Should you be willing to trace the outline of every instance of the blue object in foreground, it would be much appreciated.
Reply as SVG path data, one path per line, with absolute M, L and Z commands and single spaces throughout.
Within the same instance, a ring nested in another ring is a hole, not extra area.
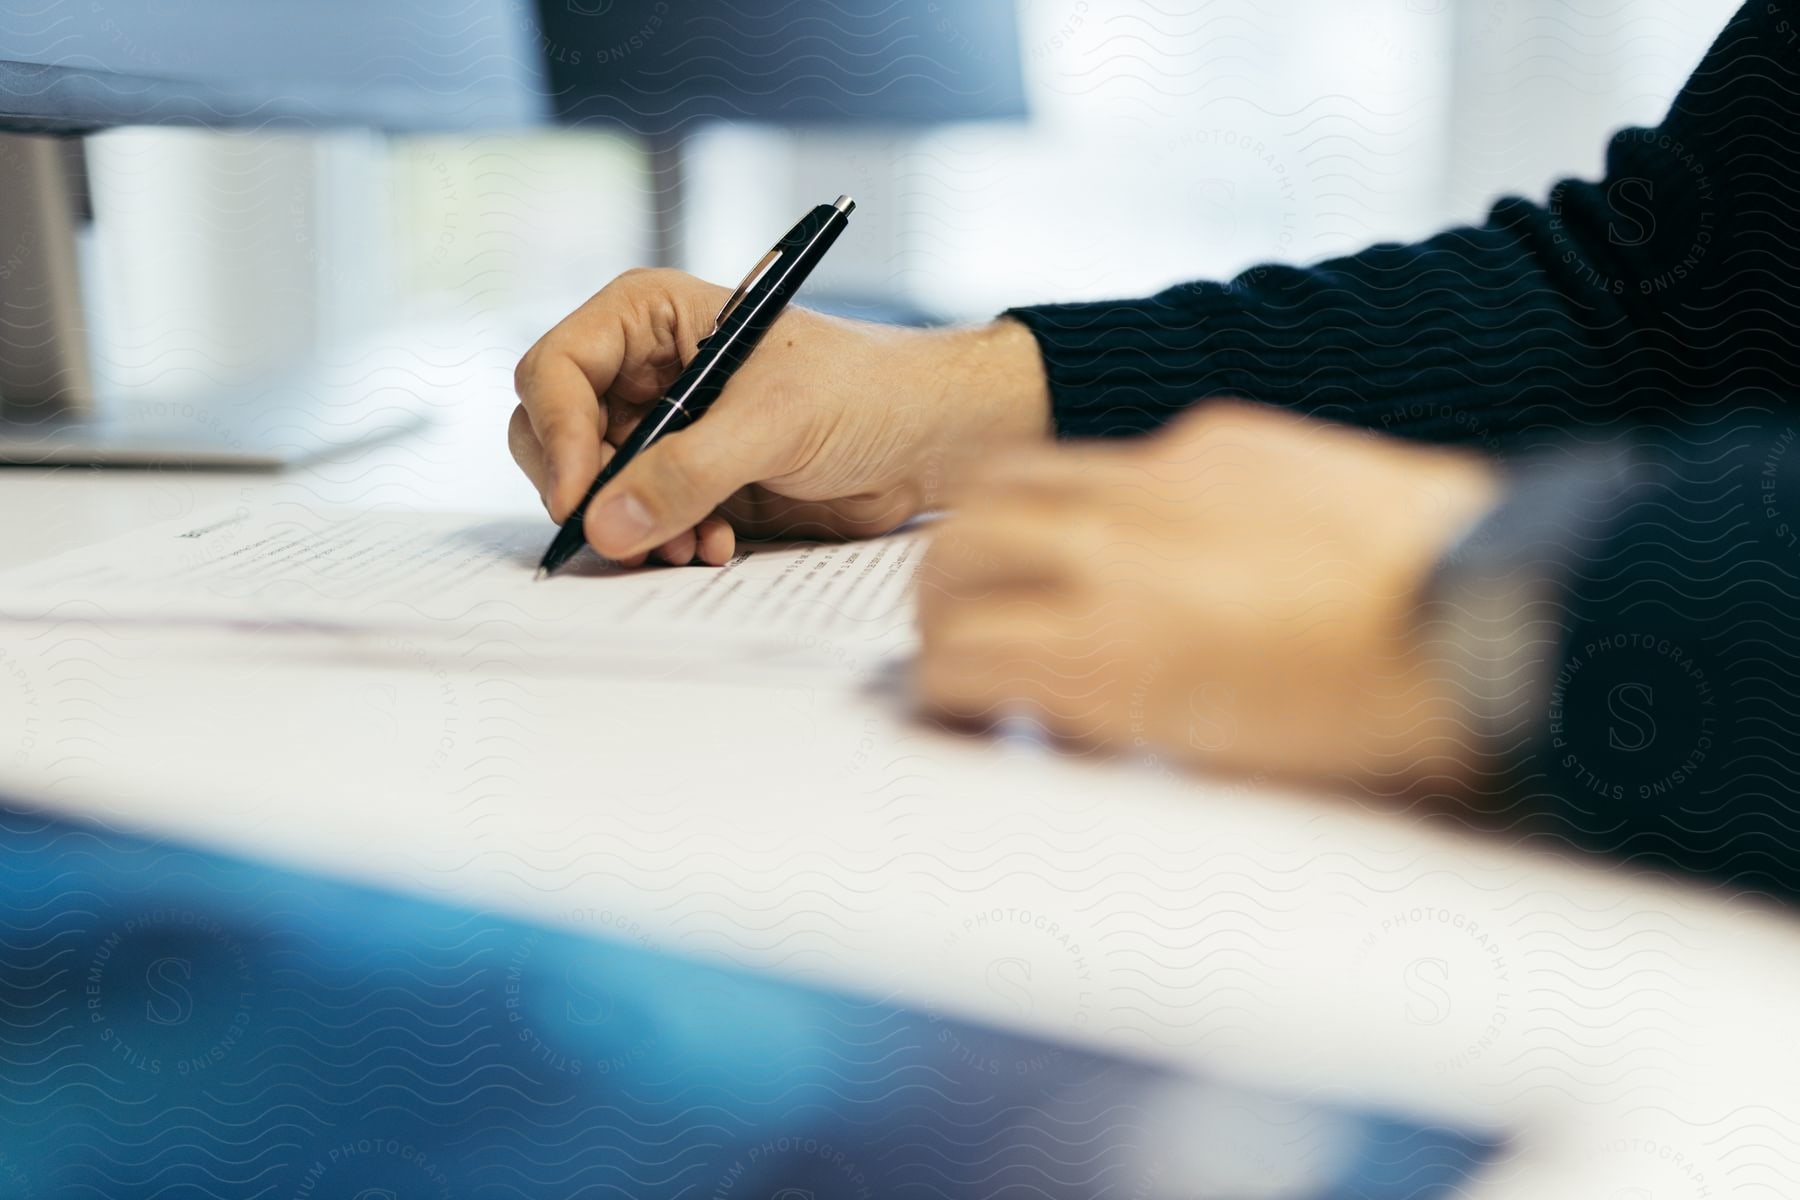
M 296 874 L 2 808 L 0 815 L 0 1197 L 346 1199 L 425 1197 L 962 1198 L 1231 1195 L 1230 1180 L 1259 1179 L 1259 1195 L 1420 1200 L 1446 1194 L 1490 1149 L 1459 1134 L 1275 1102 L 941 1018 L 686 962 L 630 943 L 637 931 L 610 921 L 611 942 Z M 1196 1099 L 1210 1119 L 1188 1122 L 1177 1109 Z

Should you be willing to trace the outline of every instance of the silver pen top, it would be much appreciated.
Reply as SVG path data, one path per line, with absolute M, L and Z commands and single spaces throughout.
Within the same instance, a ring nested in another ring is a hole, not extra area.
M 841 195 L 831 205 L 847 217 L 853 212 L 857 204 L 849 195 Z

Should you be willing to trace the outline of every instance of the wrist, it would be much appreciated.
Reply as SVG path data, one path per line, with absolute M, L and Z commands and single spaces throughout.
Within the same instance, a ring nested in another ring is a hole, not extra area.
M 1487 773 L 1485 730 L 1467 688 L 1466 662 L 1443 641 L 1442 613 L 1436 586 L 1443 558 L 1489 516 L 1500 501 L 1501 483 L 1493 467 L 1476 459 L 1447 461 L 1437 492 L 1441 501 L 1422 514 L 1422 526 L 1415 530 L 1402 568 L 1393 577 L 1392 594 L 1398 599 L 1389 626 L 1388 657 L 1395 667 L 1387 697 L 1373 708 L 1384 718 L 1378 740 L 1383 774 L 1419 780 L 1440 779 L 1462 786 Z
M 1007 317 L 982 325 L 921 333 L 911 350 L 918 355 L 928 401 L 925 407 L 930 428 L 922 439 L 915 477 L 924 510 L 941 505 L 945 486 L 969 462 L 1002 446 L 1044 442 L 1054 436 L 1048 380 L 1036 339 L 1023 324 Z
M 1003 316 L 983 326 L 961 331 L 966 364 L 961 400 L 981 408 L 991 434 L 1005 440 L 1043 440 L 1054 435 L 1052 408 L 1047 372 L 1038 340 L 1020 320 Z

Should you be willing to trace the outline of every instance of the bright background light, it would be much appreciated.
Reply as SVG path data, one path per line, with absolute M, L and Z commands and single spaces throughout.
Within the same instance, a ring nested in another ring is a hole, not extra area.
M 861 202 L 853 229 L 808 290 L 941 319 L 980 319 L 1014 303 L 1143 294 L 1179 280 L 1225 277 L 1264 260 L 1305 262 L 1478 219 L 1502 193 L 1541 197 L 1557 177 L 1597 175 L 1608 135 L 1624 124 L 1654 124 L 1738 0 L 1218 0 L 1184 7 L 1161 0 L 1020 0 L 1021 40 L 1033 116 L 1026 122 L 853 130 L 712 127 L 691 139 L 682 223 L 689 269 L 729 284 L 804 207 L 847 191 Z M 650 252 L 652 190 L 644 149 L 627 137 L 579 131 L 386 139 L 361 133 L 316 138 L 129 128 L 93 138 L 90 157 L 99 218 L 89 251 L 100 360 L 114 385 L 177 391 L 226 362 L 249 376 L 307 338 L 324 341 L 386 321 L 506 318 L 509 329 L 546 325 Z

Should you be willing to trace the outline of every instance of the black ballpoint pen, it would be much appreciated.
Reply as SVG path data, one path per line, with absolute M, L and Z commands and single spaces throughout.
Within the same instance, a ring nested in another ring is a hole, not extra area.
M 562 525 L 542 559 L 536 577 L 545 578 L 571 559 L 585 544 L 583 525 L 586 511 L 598 492 L 641 452 L 665 435 L 684 429 L 708 410 L 846 226 L 856 202 L 842 195 L 834 203 L 815 206 L 755 266 L 719 312 L 714 331 L 698 343 L 696 354 L 664 396 L 648 411 L 593 482 L 582 499 Z

